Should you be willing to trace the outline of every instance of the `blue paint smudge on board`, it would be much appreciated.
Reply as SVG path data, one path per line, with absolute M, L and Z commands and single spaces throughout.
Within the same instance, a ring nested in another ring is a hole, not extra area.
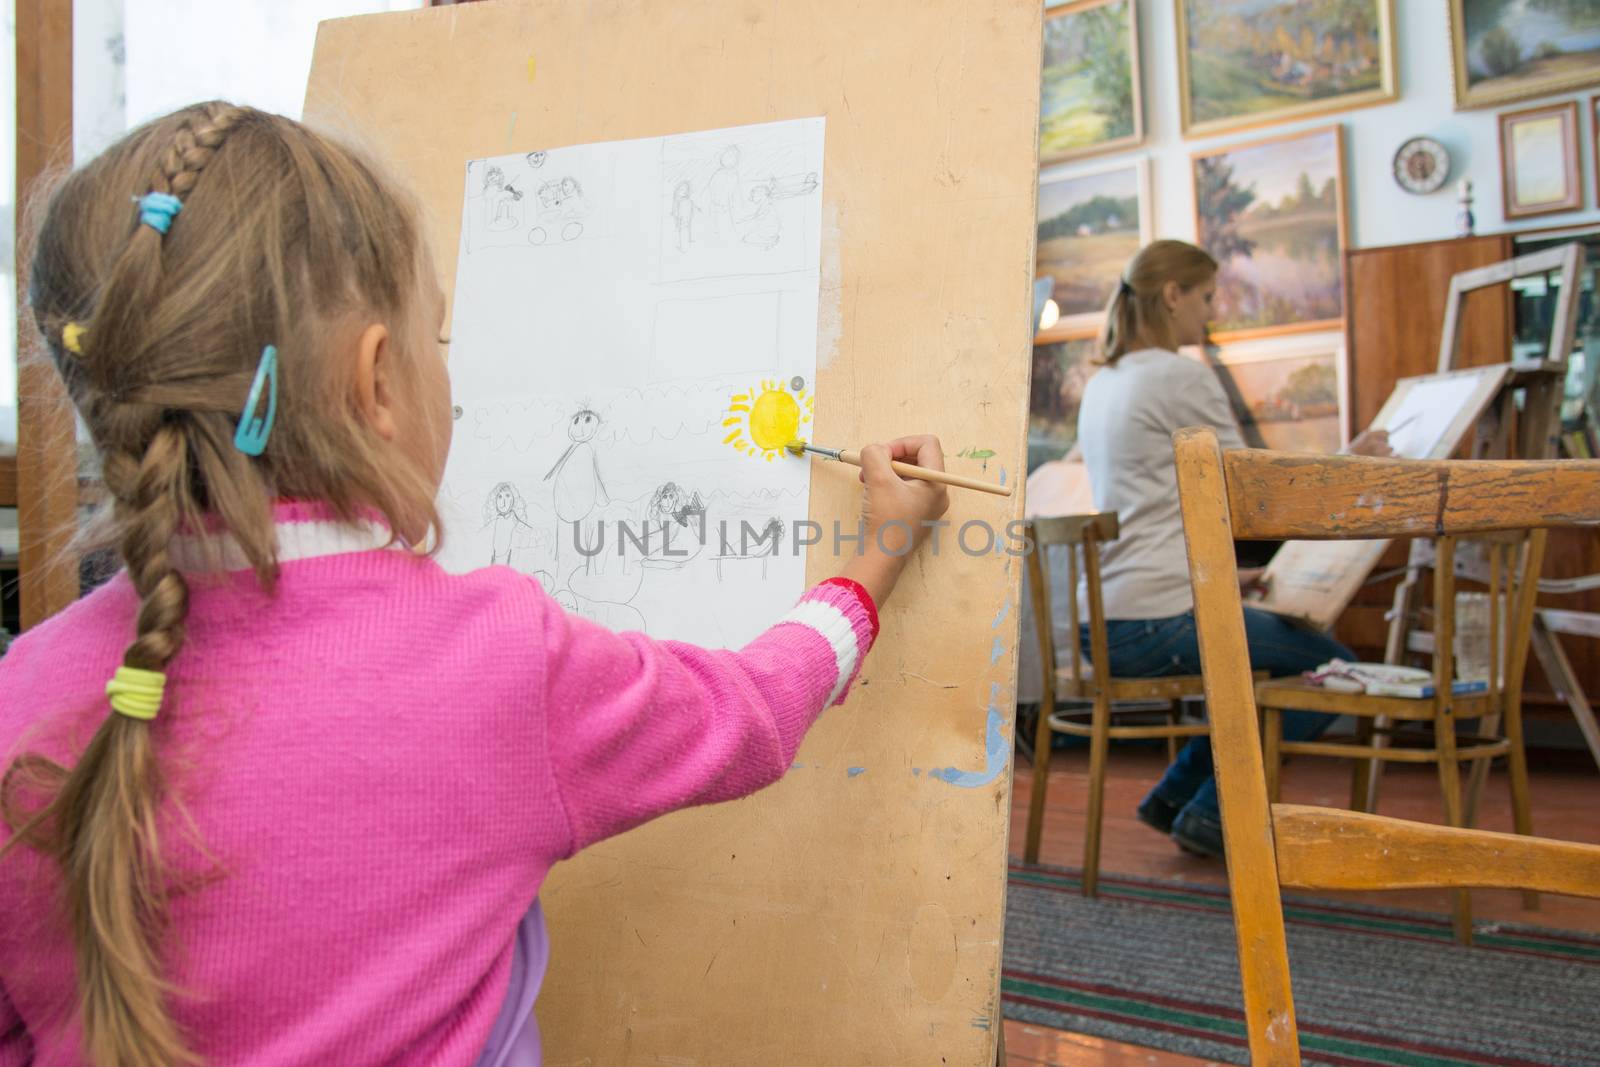
M 921 773 L 921 768 L 912 768 L 912 772 L 914 776 L 920 777 Z
M 997 628 L 1007 616 L 1011 606 L 1009 599 L 1003 603 L 1002 607 L 991 624 L 991 628 Z
M 996 779 L 1006 766 L 1008 746 L 1002 732 L 1003 716 L 1000 710 L 998 698 L 1000 690 L 999 683 L 991 683 L 991 692 L 986 725 L 986 763 L 983 771 L 961 771 L 954 767 L 930 770 L 929 776 L 962 788 L 974 788 L 984 786 Z
M 1000 472 L 999 483 L 1002 487 L 1006 485 L 1007 481 L 1007 471 L 1003 466 Z
M 847 771 L 847 775 L 852 778 L 858 776 L 866 771 L 866 767 L 850 767 Z
M 991 651 L 991 665 L 997 662 L 1004 653 L 1004 643 L 1001 637 L 995 636 Z

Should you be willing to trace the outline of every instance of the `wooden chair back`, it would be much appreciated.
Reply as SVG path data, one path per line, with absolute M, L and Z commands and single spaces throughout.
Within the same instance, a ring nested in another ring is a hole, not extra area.
M 1048 715 L 1056 707 L 1058 666 L 1054 637 L 1054 622 L 1047 556 L 1049 548 L 1065 547 L 1067 560 L 1068 640 L 1070 675 L 1082 686 L 1084 676 L 1081 648 L 1078 594 L 1079 560 L 1081 555 L 1091 638 L 1090 661 L 1094 678 L 1103 680 L 1111 678 L 1099 570 L 1099 545 L 1119 537 L 1119 523 L 1116 513 L 1093 513 L 1078 515 L 1034 518 L 1025 522 L 1025 534 L 1033 546 L 1027 554 L 1026 561 L 1041 671 L 1041 715 Z
M 1269 804 L 1233 545 L 1235 539 L 1363 539 L 1465 536 L 1521 529 L 1537 530 L 1529 540 L 1541 553 L 1546 529 L 1600 522 L 1600 461 L 1421 461 L 1239 450 L 1223 454 L 1211 429 L 1186 429 L 1174 435 L 1179 488 L 1211 725 L 1252 1064 L 1260 1066 L 1300 1063 L 1280 894 L 1281 887 L 1335 889 L 1450 887 L 1521 888 L 1600 898 L 1600 847 L 1424 824 L 1334 809 Z M 1452 635 L 1436 630 L 1437 658 L 1449 662 Z M 1450 575 L 1450 560 L 1441 558 L 1437 571 Z

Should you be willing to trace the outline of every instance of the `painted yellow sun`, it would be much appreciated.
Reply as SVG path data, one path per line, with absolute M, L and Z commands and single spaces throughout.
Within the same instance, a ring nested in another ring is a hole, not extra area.
M 803 438 L 812 418 L 813 398 L 804 388 L 804 380 L 796 376 L 787 383 L 773 380 L 762 380 L 760 388 L 734 394 L 730 399 L 723 426 L 727 432 L 723 442 L 748 456 L 761 456 L 770 462 L 783 451 L 789 442 Z

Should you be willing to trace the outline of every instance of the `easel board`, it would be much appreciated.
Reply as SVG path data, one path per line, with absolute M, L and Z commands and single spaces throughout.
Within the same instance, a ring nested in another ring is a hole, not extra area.
M 1407 458 L 1447 459 L 1459 447 L 1500 390 L 1511 368 L 1503 364 L 1400 380 L 1369 429 L 1390 431 L 1395 452 Z M 1367 541 L 1287 541 L 1272 558 L 1265 573 L 1267 593 L 1246 604 L 1295 619 L 1319 630 L 1331 629 L 1388 548 L 1389 540 Z
M 319 33 L 305 113 L 310 121 L 348 130 L 397 164 L 430 212 L 439 276 L 448 289 L 455 276 L 465 163 L 508 153 L 818 117 L 826 122 L 814 439 L 844 446 L 928 429 L 947 442 L 951 469 L 1011 483 L 1025 471 L 1041 8 L 1024 0 L 929 0 L 887 7 L 832 0 L 796 6 L 720 0 L 695 5 L 500 1 L 326 22 Z M 847 705 L 824 714 L 783 782 L 747 801 L 672 815 L 557 866 L 540 894 L 551 929 L 552 961 L 538 1006 L 546 1063 L 991 1063 L 1000 1029 L 999 973 L 1010 799 L 1009 751 L 1020 562 L 999 549 L 970 554 L 955 547 L 955 531 L 974 519 L 999 532 L 1020 515 L 1021 499 L 955 492 L 941 553 L 913 565 L 883 615 L 883 633 Z M 859 501 L 855 470 L 834 465 L 812 472 L 810 519 L 853 525 Z M 838 572 L 837 557 L 813 547 L 806 562 L 810 582 Z M 956 458 L 961 449 L 991 453 L 985 460 Z

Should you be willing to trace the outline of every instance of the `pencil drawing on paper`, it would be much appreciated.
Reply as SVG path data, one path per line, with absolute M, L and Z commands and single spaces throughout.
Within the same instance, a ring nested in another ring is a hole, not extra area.
M 573 415 L 568 425 L 567 435 L 571 442 L 543 479 L 548 482 L 553 481 L 554 510 L 558 521 L 556 529 L 558 560 L 564 524 L 579 526 L 594 512 L 597 505 L 609 504 L 598 458 L 591 444 L 600 426 L 600 416 L 585 408 Z M 574 544 L 579 534 L 580 530 L 574 532 Z
M 587 218 L 592 208 L 576 178 L 565 176 L 558 179 L 541 182 L 538 188 L 538 223 L 529 229 L 528 240 L 535 245 L 542 244 L 556 236 L 562 241 L 573 241 L 584 232 L 583 220 Z
M 735 275 L 739 273 L 772 273 L 803 268 L 802 246 L 815 228 L 814 211 L 821 183 L 819 171 L 808 164 L 802 139 L 793 131 L 774 129 L 777 125 L 739 130 L 739 137 L 715 138 L 693 135 L 663 140 L 662 193 L 669 232 L 662 246 L 664 275 L 675 278 Z
M 468 254 L 493 247 L 558 246 L 578 240 L 593 229 L 592 218 L 598 210 L 597 188 L 609 185 L 610 173 L 606 160 L 573 154 L 576 150 L 562 152 L 536 151 L 489 160 L 476 160 L 468 165 L 467 192 L 468 207 L 463 218 L 463 250 Z
M 537 535 L 527 516 L 527 506 L 521 494 L 511 482 L 501 481 L 493 487 L 485 501 L 483 510 L 484 530 L 492 527 L 490 564 L 513 565 L 513 552 L 533 550 L 537 556 Z
M 810 463 L 788 458 L 783 446 L 809 434 L 814 415 L 823 173 L 823 119 L 802 119 L 630 141 L 545 148 L 473 161 L 467 165 L 452 330 L 451 385 L 460 414 L 439 500 L 446 532 L 439 558 L 449 570 L 505 565 L 535 580 L 564 610 L 610 628 L 723 646 L 743 644 L 788 609 L 804 588 L 807 544 L 793 529 L 809 516 Z

